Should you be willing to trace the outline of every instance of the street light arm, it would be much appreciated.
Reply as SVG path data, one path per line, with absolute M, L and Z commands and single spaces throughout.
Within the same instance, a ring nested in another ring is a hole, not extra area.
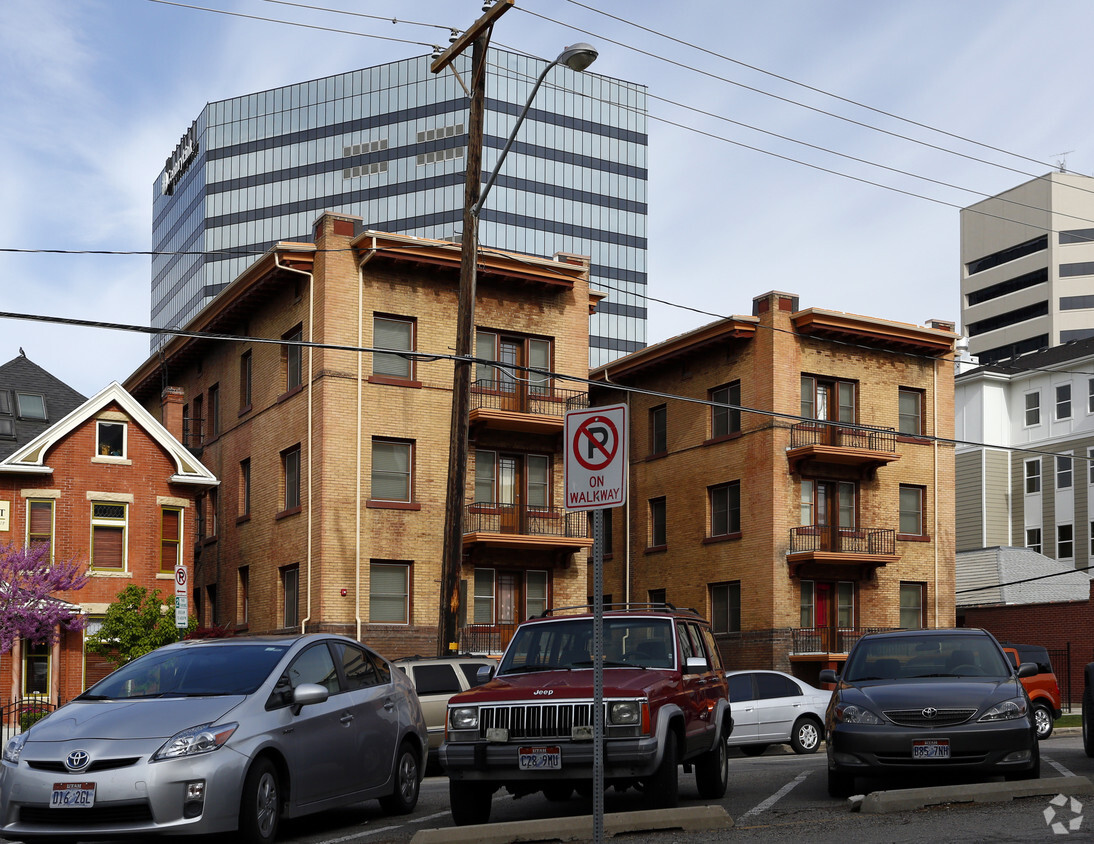
M 481 192 L 479 199 L 470 211 L 477 218 L 494 183 L 502 165 L 530 108 L 535 96 L 549 71 L 560 62 L 556 59 L 545 67 L 536 81 L 526 102 L 521 111 L 509 137 L 499 156 L 493 169 Z

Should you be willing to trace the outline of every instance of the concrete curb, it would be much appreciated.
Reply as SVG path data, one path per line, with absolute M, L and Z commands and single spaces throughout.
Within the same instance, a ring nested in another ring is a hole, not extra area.
M 510 844 L 514 842 L 547 841 L 588 841 L 593 839 L 593 816 L 582 816 L 542 819 L 536 820 L 419 830 L 412 837 L 411 844 Z M 688 832 L 731 828 L 734 822 L 721 806 L 709 805 L 658 810 L 647 810 L 604 814 L 604 832 L 606 837 L 635 832 L 677 830 Z
M 1070 776 L 1044 779 L 995 783 L 968 784 L 873 792 L 863 797 L 851 798 L 852 808 L 857 804 L 860 812 L 868 814 L 880 814 L 917 809 L 930 805 L 969 802 L 979 803 L 994 802 L 1004 802 L 1017 798 L 1034 796 L 1063 794 L 1067 795 L 1094 794 L 1094 783 L 1084 777 Z

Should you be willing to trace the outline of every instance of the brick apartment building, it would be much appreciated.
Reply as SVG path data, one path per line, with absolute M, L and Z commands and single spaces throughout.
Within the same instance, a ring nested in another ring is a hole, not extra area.
M 244 339 L 175 336 L 125 382 L 144 407 L 162 411 L 184 441 L 223 481 L 200 502 L 193 598 L 200 622 L 254 633 L 281 630 L 334 631 L 367 641 L 389 657 L 436 653 L 449 446 L 460 244 L 364 231 L 353 215 L 324 213 L 314 225 L 314 243 L 279 243 L 235 280 L 188 324 L 188 331 L 227 334 Z M 584 388 L 508 366 L 476 364 L 473 379 L 463 544 L 461 648 L 493 651 L 503 645 L 516 622 L 548 606 L 585 600 L 588 535 L 586 515 L 561 510 L 563 413 L 588 401 Z M 588 315 L 602 296 L 589 288 L 588 259 L 560 255 L 557 261 L 484 249 L 480 254 L 475 316 L 475 357 L 584 377 L 588 375 Z M 399 349 L 418 355 L 355 351 L 359 348 Z M 169 420 L 172 409 L 182 407 L 178 424 Z
M 52 560 L 76 559 L 86 564 L 90 580 L 82 589 L 56 595 L 89 617 L 90 632 L 121 590 L 131 584 L 162 591 L 170 602 L 176 561 L 189 565 L 195 537 L 194 507 L 197 494 L 216 487 L 218 480 L 116 382 L 67 413 L 50 401 L 50 394 L 24 380 L 16 390 L 16 405 L 5 404 L 0 386 L 0 419 L 5 406 L 12 407 L 15 416 L 28 410 L 49 424 L 36 435 L 21 442 L 0 461 L 0 544 L 22 547 L 41 542 L 50 544 Z M 0 695 L 12 700 L 32 698 L 54 704 L 66 702 L 116 666 L 100 658 L 84 654 L 85 631 L 63 631 L 57 644 L 18 642 L 11 654 L 0 655 Z
M 911 626 L 942 627 L 954 625 L 954 456 L 952 442 L 954 420 L 953 325 L 937 322 L 925 327 L 812 308 L 801 309 L 793 294 L 771 292 L 753 299 L 753 315 L 727 318 L 634 353 L 592 371 L 591 404 L 630 403 L 629 487 L 626 507 L 608 511 L 604 592 L 614 601 L 662 601 L 695 608 L 712 620 L 729 667 L 775 667 L 814 682 L 820 668 L 840 666 L 851 643 L 864 631 Z M 609 383 L 650 391 L 628 393 L 610 388 Z

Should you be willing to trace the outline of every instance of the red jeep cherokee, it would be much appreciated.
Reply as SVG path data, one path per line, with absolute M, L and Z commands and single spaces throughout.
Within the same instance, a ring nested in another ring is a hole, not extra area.
M 567 800 L 575 790 L 589 794 L 593 775 L 593 677 L 591 653 L 594 620 L 586 607 L 553 609 L 520 625 L 503 655 L 493 681 L 450 698 L 441 760 L 450 781 L 451 812 L 456 825 L 488 822 L 493 791 L 503 786 L 516 797 L 542 790 L 549 800 Z M 636 787 L 647 793 L 650 807 L 665 808 L 678 805 L 678 766 L 694 771 L 700 797 L 714 800 L 725 794 L 728 775 L 726 739 L 732 728 L 726 677 L 708 624 L 693 611 L 660 605 L 606 611 L 604 615 L 604 786 Z

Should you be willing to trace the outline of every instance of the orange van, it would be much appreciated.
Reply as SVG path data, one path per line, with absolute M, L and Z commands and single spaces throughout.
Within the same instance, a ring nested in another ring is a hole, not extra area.
M 1003 642 L 1003 646 L 1015 667 L 1027 662 L 1038 663 L 1039 671 L 1036 675 L 1020 678 L 1032 703 L 1034 719 L 1039 740 L 1047 739 L 1053 733 L 1054 721 L 1062 715 L 1059 686 L 1046 649 L 1040 646 L 1018 644 Z

